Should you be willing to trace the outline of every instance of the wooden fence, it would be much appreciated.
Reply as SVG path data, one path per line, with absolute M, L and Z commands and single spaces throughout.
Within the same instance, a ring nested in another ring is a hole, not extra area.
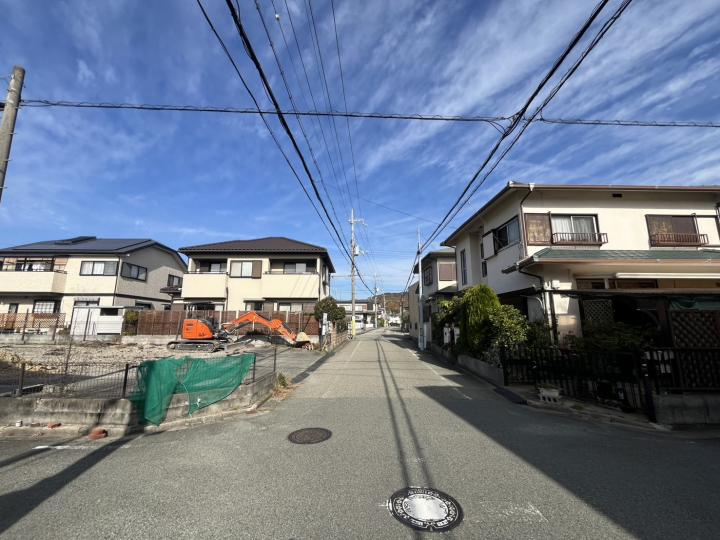
M 149 310 L 138 312 L 138 317 L 136 325 L 125 325 L 124 334 L 151 335 L 176 335 L 182 331 L 182 322 L 186 319 L 212 319 L 218 324 L 230 322 L 244 315 L 247 311 L 160 311 Z M 293 332 L 304 332 L 309 335 L 319 335 L 319 326 L 313 315 L 309 313 L 291 313 L 283 312 L 257 312 L 268 320 L 279 319 Z M 269 329 L 259 324 L 247 324 L 237 330 L 241 335 L 252 331 L 264 333 L 270 333 Z

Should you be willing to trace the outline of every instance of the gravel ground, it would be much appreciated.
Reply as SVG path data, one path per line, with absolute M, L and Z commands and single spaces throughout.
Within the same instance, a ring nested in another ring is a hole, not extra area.
M 143 361 L 162 358 L 190 356 L 197 357 L 221 357 L 226 355 L 225 350 L 212 353 L 193 351 L 169 351 L 165 345 L 149 344 L 121 344 L 93 342 L 73 343 L 71 348 L 66 344 L 6 344 L 0 345 L 0 369 L 14 368 L 24 361 L 30 370 L 44 368 L 50 370 L 65 363 L 69 351 L 69 363 L 74 364 L 102 364 L 115 365 L 136 364 Z M 270 346 L 263 347 L 249 347 L 236 350 L 232 354 L 248 351 L 256 352 L 260 355 L 272 351 Z

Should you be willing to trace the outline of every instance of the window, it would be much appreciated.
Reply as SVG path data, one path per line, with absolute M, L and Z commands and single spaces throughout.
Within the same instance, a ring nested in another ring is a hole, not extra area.
M 280 302 L 278 305 L 278 310 L 282 312 L 291 312 L 295 313 L 298 312 L 302 312 L 303 308 L 303 304 L 294 302 L 290 303 L 291 302 Z
M 592 235 L 597 232 L 596 220 L 595 216 L 565 215 L 552 215 L 551 220 L 553 233 L 559 233 L 563 234 L 571 233 L 579 235 Z
M 703 245 L 708 243 L 708 238 L 706 234 L 698 234 L 695 217 L 693 216 L 672 216 L 648 215 L 646 217 L 651 246 Z
M 117 272 L 117 262 L 113 261 L 83 261 L 81 264 L 80 275 L 86 276 L 90 275 L 109 276 L 114 276 Z
M 99 315 L 102 316 L 119 316 L 119 309 L 121 308 L 113 307 L 111 308 L 101 308 L 100 311 Z
M 283 273 L 288 274 L 299 274 L 308 272 L 308 266 L 307 262 L 285 262 L 283 266 Z
M 464 249 L 460 251 L 461 281 L 463 285 L 467 284 L 467 272 L 466 257 L 466 253 Z
M 495 252 L 506 247 L 515 244 L 519 242 L 519 229 L 517 216 L 494 231 Z
M 252 301 L 250 302 L 245 302 L 245 311 L 261 311 L 263 308 L 263 302 L 261 301 Z
M 258 260 L 252 261 L 232 261 L 230 268 L 230 277 L 258 278 L 261 278 L 262 272 L 262 261 Z
M 528 244 L 532 245 L 543 244 L 547 244 L 551 243 L 551 236 L 552 232 L 549 214 L 533 214 L 525 214 L 525 224 Z
M 230 277 L 252 277 L 253 261 L 233 261 L 231 262 Z
M 658 288 L 658 284 L 656 280 L 652 279 L 610 279 L 609 284 L 611 289 L 651 289 Z
M 39 300 L 34 302 L 33 313 L 38 314 L 50 314 L 55 313 L 56 305 L 56 301 L 53 300 L 49 301 L 41 301 Z
M 182 277 L 170 274 L 168 275 L 167 286 L 170 287 L 179 287 L 182 283 Z
M 198 272 L 205 273 L 225 273 L 227 270 L 227 261 L 209 260 L 201 260 L 196 262 L 196 268 Z
M 142 281 L 146 281 L 147 277 L 147 268 L 129 263 L 123 263 L 122 268 L 121 275 L 126 278 L 138 280 Z
M 486 277 L 487 275 L 487 263 L 486 261 L 482 261 L 481 266 L 482 277 Z
M 457 279 L 456 274 L 456 265 L 454 261 L 452 262 L 448 262 L 438 263 L 439 279 L 441 281 L 454 281 Z
M 427 286 L 432 285 L 433 281 L 432 265 L 430 267 L 423 269 L 423 284 Z
M 149 310 L 153 309 L 153 307 L 151 303 L 140 302 L 136 302 L 135 305 L 136 308 L 145 310 Z
M 8 309 L 8 313 L 13 314 L 19 313 L 18 312 L 19 308 L 19 304 L 17 303 L 10 303 Z
M 76 307 L 99 306 L 99 299 L 95 299 L 97 300 L 75 300 L 73 305 Z

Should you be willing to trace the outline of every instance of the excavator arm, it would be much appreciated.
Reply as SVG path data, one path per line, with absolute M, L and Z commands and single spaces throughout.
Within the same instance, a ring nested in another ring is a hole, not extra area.
M 266 318 L 254 311 L 250 311 L 244 315 L 234 320 L 221 325 L 224 330 L 228 332 L 232 332 L 238 328 L 247 324 L 259 324 L 268 328 L 281 335 L 288 342 L 294 344 L 298 342 L 307 342 L 307 336 L 302 332 L 300 336 L 292 332 L 285 326 L 283 322 L 278 319 L 274 319 L 270 320 Z

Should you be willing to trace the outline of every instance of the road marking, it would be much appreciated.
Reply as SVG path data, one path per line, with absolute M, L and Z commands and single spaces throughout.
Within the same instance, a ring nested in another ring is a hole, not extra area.
M 491 520 L 531 523 L 548 523 L 548 521 L 539 510 L 537 507 L 530 503 L 520 504 L 507 501 L 482 501 L 474 504 L 473 510 L 478 512 L 484 519 L 469 519 L 474 523 L 482 523 Z
M 452 387 L 455 391 L 459 393 L 464 399 L 468 400 L 472 400 L 472 398 L 463 393 L 460 389 L 456 387 Z
M 47 445 L 41 445 L 33 448 L 33 449 L 38 450 L 44 449 L 65 450 L 76 450 L 92 449 L 97 448 L 96 446 L 78 445 L 59 445 L 55 446 Z

